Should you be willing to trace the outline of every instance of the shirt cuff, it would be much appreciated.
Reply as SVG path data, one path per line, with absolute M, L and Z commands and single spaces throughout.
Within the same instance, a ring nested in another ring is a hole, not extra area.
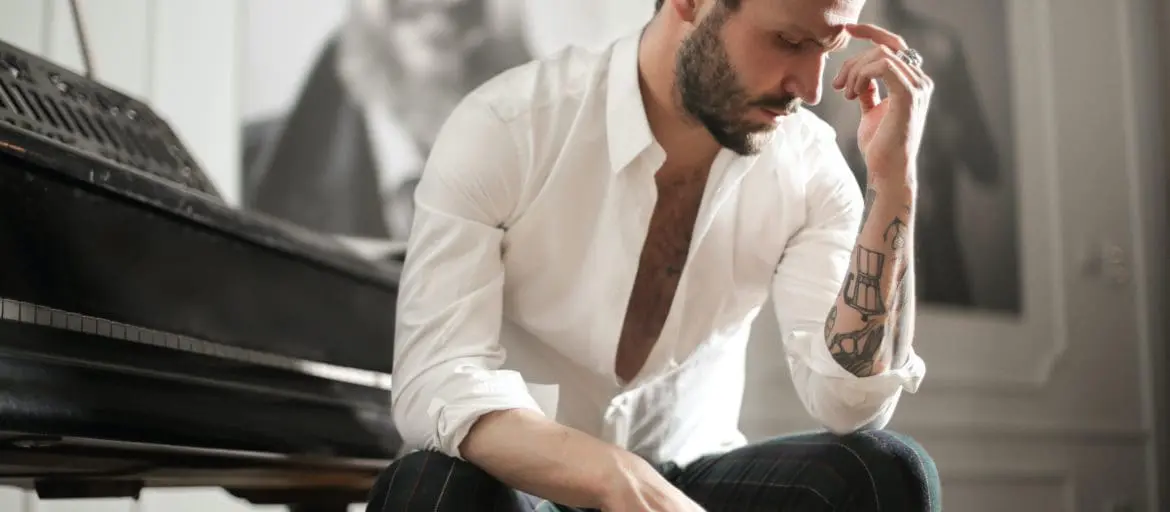
M 925 375 L 925 363 L 910 346 L 906 364 L 898 368 L 892 368 L 868 377 L 859 377 L 847 371 L 837 363 L 828 349 L 828 344 L 821 332 L 803 331 L 798 330 L 790 332 L 789 357 L 795 357 L 810 369 L 812 373 L 818 375 L 831 383 L 835 393 L 845 405 L 854 407 L 866 405 L 874 405 L 894 395 L 900 388 L 911 393 L 916 393 Z
M 445 386 L 449 390 L 456 391 L 432 399 L 427 412 L 436 427 L 433 448 L 453 457 L 462 459 L 459 448 L 474 424 L 480 417 L 490 412 L 515 409 L 526 409 L 545 414 L 530 394 L 521 375 L 515 371 L 503 370 L 486 370 L 479 368 L 464 367 L 454 370 L 460 377 L 456 386 Z

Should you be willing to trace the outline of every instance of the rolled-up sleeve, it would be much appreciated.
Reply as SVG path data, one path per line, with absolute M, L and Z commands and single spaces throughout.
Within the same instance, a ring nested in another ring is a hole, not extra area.
M 498 341 L 502 319 L 502 293 L 505 276 L 501 255 L 504 230 L 515 210 L 523 177 L 521 150 L 506 125 L 490 107 L 471 96 L 458 106 L 441 129 L 415 194 L 416 207 L 399 294 L 393 370 L 392 411 L 395 424 L 408 448 L 434 450 L 460 458 L 460 444 L 478 417 L 492 411 L 522 408 L 540 412 L 519 373 L 500 369 L 506 356 Z
M 790 240 L 775 274 L 773 284 L 773 301 L 791 375 L 798 396 L 811 416 L 833 432 L 843 434 L 866 428 L 884 428 L 892 415 L 903 390 L 915 393 L 925 373 L 925 363 L 911 350 L 906 365 L 870 377 L 860 378 L 842 368 L 829 353 L 825 327 L 827 314 L 836 300 L 847 272 L 859 229 L 863 207 L 861 192 L 835 142 L 823 140 L 814 145 L 808 157 L 816 169 L 807 183 L 807 216 L 805 226 Z

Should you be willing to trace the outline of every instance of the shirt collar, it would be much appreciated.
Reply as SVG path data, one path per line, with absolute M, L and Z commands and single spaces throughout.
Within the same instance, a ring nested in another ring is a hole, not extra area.
M 619 172 L 631 163 L 647 149 L 657 144 L 651 131 L 641 91 L 638 64 L 638 54 L 642 31 L 620 39 L 615 43 L 611 54 L 607 80 L 606 99 L 606 106 L 607 139 L 611 168 L 614 173 Z

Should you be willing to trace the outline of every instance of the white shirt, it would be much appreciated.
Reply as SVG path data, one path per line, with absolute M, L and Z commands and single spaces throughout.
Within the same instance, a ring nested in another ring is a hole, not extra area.
M 905 367 L 860 379 L 840 367 L 828 352 L 823 325 L 846 274 L 860 221 L 862 196 L 828 125 L 806 111 L 784 118 L 770 146 L 753 158 L 722 150 L 710 171 L 688 260 L 662 334 L 638 377 L 623 386 L 615 372 L 615 356 L 626 308 L 656 197 L 654 175 L 666 158 L 649 129 L 638 84 L 637 55 L 639 36 L 633 35 L 597 54 L 575 49 L 507 71 L 470 94 L 446 122 L 431 153 L 416 195 L 416 209 L 400 291 L 393 377 L 393 418 L 409 449 L 433 449 L 459 458 L 459 445 L 478 416 L 496 410 L 527 408 L 655 461 L 685 462 L 746 444 L 738 427 L 745 377 L 745 349 L 752 322 L 771 293 L 796 391 L 810 414 L 828 428 L 840 433 L 887 424 L 903 389 L 915 393 L 926 367 L 914 353 Z

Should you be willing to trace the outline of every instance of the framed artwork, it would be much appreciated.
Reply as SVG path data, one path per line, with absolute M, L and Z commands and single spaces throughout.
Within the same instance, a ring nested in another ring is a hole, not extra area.
M 324 2 L 313 0 L 249 0 L 246 5 L 242 121 L 242 203 L 245 208 L 266 213 L 317 231 L 354 239 L 404 243 L 410 229 L 413 191 L 438 130 L 456 104 L 473 89 L 500 72 L 573 44 L 594 48 L 646 22 L 653 5 L 610 0 L 583 3 L 569 0 L 359 0 Z
M 1016 178 L 1015 143 L 1007 15 L 1004 1 L 973 2 L 958 0 L 868 0 L 862 21 L 878 24 L 900 35 L 924 56 L 924 66 L 937 83 L 919 161 L 920 189 L 917 216 L 917 289 L 920 303 L 927 307 L 1016 315 L 1022 308 Z M 856 128 L 860 114 L 856 102 L 849 102 L 826 84 L 823 102 L 812 108 L 837 129 L 839 143 L 863 187 L 865 168 L 856 143 Z M 825 77 L 828 84 L 843 61 L 871 45 L 854 41 L 846 52 L 831 58 Z

